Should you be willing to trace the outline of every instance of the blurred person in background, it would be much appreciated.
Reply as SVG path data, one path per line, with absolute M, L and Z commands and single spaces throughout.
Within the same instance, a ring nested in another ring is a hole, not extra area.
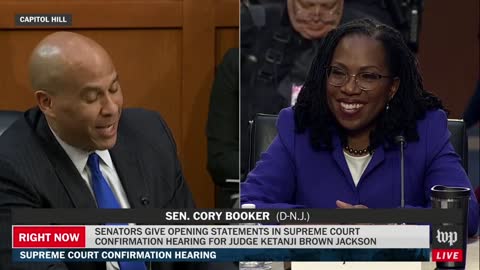
M 208 170 L 215 184 L 216 201 L 215 206 L 221 208 L 229 208 L 233 206 L 233 195 L 239 192 L 239 187 L 238 182 L 229 183 L 227 180 L 239 180 L 239 112 L 238 108 L 239 100 L 239 48 L 231 48 L 224 55 L 222 61 L 217 68 L 211 92 L 210 99 L 207 125 L 206 129 L 208 154 L 207 165 Z
M 470 99 L 469 103 L 463 115 L 463 118 L 468 129 L 469 128 L 470 128 L 476 125 L 477 125 L 480 120 L 480 79 L 477 83 L 476 88 L 474 93 Z M 476 196 L 479 201 L 480 199 L 480 186 L 478 186 L 475 191 Z M 477 143 L 478 141 L 478 134 L 477 136 Z
M 474 93 L 470 99 L 469 103 L 463 115 L 463 118 L 467 127 L 468 128 L 469 128 L 476 124 L 480 121 L 480 80 L 479 80 L 474 91 Z

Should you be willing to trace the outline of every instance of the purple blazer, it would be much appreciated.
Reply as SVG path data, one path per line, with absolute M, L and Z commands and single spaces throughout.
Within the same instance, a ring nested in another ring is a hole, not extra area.
M 359 184 L 355 186 L 344 156 L 342 145 L 338 137 L 333 137 L 333 150 L 316 151 L 311 147 L 308 130 L 301 134 L 295 133 L 294 112 L 292 108 L 286 108 L 280 112 L 277 123 L 278 134 L 241 186 L 241 203 L 254 203 L 259 208 L 336 208 L 336 199 L 352 204 L 363 204 L 370 208 L 396 208 L 400 206 L 400 153 L 399 146 L 390 146 L 382 145 L 376 148 L 372 158 L 360 179 Z M 431 207 L 430 196 L 431 187 L 438 184 L 449 186 L 458 186 L 472 188 L 468 219 L 469 236 L 476 233 L 478 225 L 478 204 L 473 192 L 473 189 L 460 160 L 449 140 L 450 134 L 446 114 L 441 110 L 427 112 L 425 119 L 417 121 L 419 141 L 407 143 L 405 147 L 405 204 L 409 207 Z

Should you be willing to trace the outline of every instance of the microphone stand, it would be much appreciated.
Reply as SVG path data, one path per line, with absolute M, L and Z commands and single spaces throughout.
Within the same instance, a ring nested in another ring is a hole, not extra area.
M 405 206 L 405 186 L 404 188 L 405 182 L 405 178 L 404 174 L 405 170 L 404 165 L 404 152 L 405 140 L 404 136 L 399 135 L 401 136 L 396 136 L 395 139 L 396 143 L 400 144 L 400 159 L 401 157 L 400 166 L 401 188 L 401 208 L 404 208 Z

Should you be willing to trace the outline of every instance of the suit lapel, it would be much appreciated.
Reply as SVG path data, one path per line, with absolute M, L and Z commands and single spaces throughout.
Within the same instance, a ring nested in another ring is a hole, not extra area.
M 385 146 L 381 145 L 376 148 L 371 160 L 361 177 L 360 181 L 361 181 L 366 177 L 377 167 L 381 164 L 382 164 L 385 159 L 385 152 L 384 147 Z
M 150 201 L 145 177 L 142 172 L 142 165 L 139 159 L 138 154 L 133 144 L 128 144 L 126 136 L 119 130 L 116 144 L 110 151 L 111 156 L 123 187 L 126 193 L 131 208 L 143 208 L 148 207 Z
M 356 188 L 354 183 L 344 155 L 343 152 L 343 148 L 341 144 L 340 137 L 339 139 L 336 135 L 333 139 L 333 143 L 334 147 L 333 152 L 333 157 L 338 166 L 343 173 L 344 174 L 344 178 L 349 184 L 352 189 L 353 190 L 357 189 Z
M 37 108 L 34 116 L 38 119 L 38 124 L 35 129 L 37 133 L 40 137 L 48 158 L 55 171 L 59 181 L 62 183 L 75 208 L 95 208 L 97 207 L 93 196 L 85 181 L 78 172 L 78 171 L 69 157 L 58 142 L 52 133 L 44 116 Z

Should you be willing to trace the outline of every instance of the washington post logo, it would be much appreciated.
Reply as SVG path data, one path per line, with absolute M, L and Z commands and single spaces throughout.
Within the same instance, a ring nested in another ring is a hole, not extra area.
M 445 232 L 444 232 L 439 229 L 437 229 L 436 240 L 437 238 L 438 243 L 444 243 L 444 244 L 448 243 L 450 245 L 448 246 L 453 246 L 458 240 L 458 235 L 456 231 L 452 232 L 451 231 Z

